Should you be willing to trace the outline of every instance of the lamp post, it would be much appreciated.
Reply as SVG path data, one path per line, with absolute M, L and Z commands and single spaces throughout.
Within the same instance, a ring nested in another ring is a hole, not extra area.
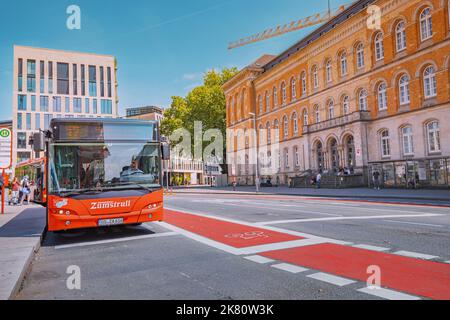
M 249 113 L 249 115 L 253 117 L 253 121 L 255 133 L 255 141 L 256 149 L 255 147 L 256 159 L 255 178 L 256 192 L 259 193 L 260 186 L 259 169 L 258 149 L 258 132 L 257 127 L 256 114 L 254 113 Z

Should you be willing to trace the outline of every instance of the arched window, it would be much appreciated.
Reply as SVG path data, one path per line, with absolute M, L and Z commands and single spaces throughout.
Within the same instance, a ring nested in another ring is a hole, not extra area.
M 346 76 L 348 72 L 347 58 L 347 54 L 344 52 L 340 55 L 340 62 L 341 76 Z
M 259 129 L 259 144 L 260 146 L 264 144 L 264 128 L 262 124 L 260 124 Z
M 312 70 L 313 87 L 315 89 L 317 89 L 319 87 L 318 70 L 317 66 L 314 66 Z
M 410 95 L 409 80 L 409 76 L 405 74 L 405 75 L 402 76 L 399 81 L 399 95 L 400 105 L 405 105 L 410 103 Z
M 356 47 L 356 54 L 357 68 L 360 69 L 364 68 L 365 64 L 364 50 L 364 46 L 363 43 L 359 43 Z
M 327 60 L 326 65 L 326 79 L 327 83 L 333 82 L 332 81 L 332 64 L 331 60 Z
M 282 82 L 281 87 L 282 101 L 282 105 L 285 105 L 287 101 L 287 96 L 286 83 L 284 82 Z
M 270 97 L 269 92 L 266 91 L 265 95 L 266 111 L 267 112 L 269 112 L 271 108 L 270 103 Z
M 333 119 L 334 117 L 334 103 L 331 99 L 328 103 L 328 119 Z
M 384 59 L 384 50 L 383 35 L 380 31 L 379 33 L 377 33 L 374 39 L 375 57 L 376 61 L 379 61 Z
M 270 122 L 268 122 L 266 123 L 267 137 L 267 143 L 270 144 L 271 144 L 271 129 Z
M 411 126 L 406 126 L 401 129 L 402 138 L 403 152 L 405 156 L 409 156 L 414 155 L 413 135 L 413 131 Z
M 295 166 L 298 167 L 300 166 L 300 162 L 299 151 L 297 146 L 294 147 Z
M 295 101 L 297 97 L 297 86 L 295 78 L 293 77 L 291 80 L 291 97 L 292 101 Z
M 301 84 L 302 96 L 305 96 L 307 93 L 307 82 L 306 73 L 304 70 L 301 75 Z
M 278 105 L 278 94 L 277 89 L 275 86 L 273 89 L 273 93 L 274 107 L 277 107 Z
M 427 128 L 428 146 L 429 152 L 432 153 L 440 152 L 441 150 L 440 135 L 440 131 L 439 124 L 436 120 L 427 124 Z
M 387 87 L 385 83 L 383 82 L 378 86 L 377 90 L 378 102 L 378 108 L 380 111 L 388 109 L 387 108 Z
M 390 155 L 390 138 L 389 131 L 387 130 L 383 130 L 380 135 L 381 139 L 381 151 L 382 157 L 389 157 Z
M 367 102 L 368 96 L 367 91 L 364 89 L 363 89 L 359 91 L 358 99 L 359 103 L 359 110 L 362 111 L 367 111 L 368 109 L 368 100 Z
M 288 138 L 289 132 L 289 124 L 288 117 L 286 116 L 284 116 L 283 121 L 283 136 L 285 139 Z
M 279 121 L 276 119 L 274 122 L 275 141 L 275 143 L 277 143 L 281 140 L 279 139 L 280 137 L 280 132 Z
M 305 109 L 303 112 L 303 124 L 304 126 L 309 125 L 308 111 Z
M 293 130 L 294 134 L 298 134 L 298 117 L 296 112 L 294 112 L 294 114 L 292 116 L 293 126 Z
M 289 150 L 287 149 L 285 149 L 285 168 L 288 169 L 290 167 L 289 162 Z
M 346 94 L 342 99 L 342 114 L 344 115 L 348 115 L 350 112 L 350 100 L 348 96 Z
M 431 98 L 436 96 L 437 94 L 437 87 L 435 69 L 433 66 L 428 66 L 424 71 L 423 78 L 424 92 L 425 98 Z
M 262 114 L 263 112 L 263 101 L 262 96 L 260 96 L 258 97 L 259 109 L 259 114 Z
M 396 51 L 399 52 L 405 50 L 407 46 L 406 37 L 406 25 L 405 21 L 402 21 L 398 23 L 396 27 Z
M 433 36 L 432 23 L 432 19 L 431 10 L 429 7 L 424 9 L 420 15 L 420 27 L 421 41 L 425 41 L 429 39 Z
M 318 105 L 317 104 L 314 108 L 315 117 L 315 121 L 316 123 L 320 123 L 321 122 L 320 113 L 320 109 Z

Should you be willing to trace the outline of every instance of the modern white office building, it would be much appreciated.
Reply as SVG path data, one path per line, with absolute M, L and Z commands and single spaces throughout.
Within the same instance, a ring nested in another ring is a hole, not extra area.
M 114 118 L 118 117 L 117 77 L 116 79 L 117 65 L 116 60 L 113 56 L 19 46 L 14 46 L 13 96 L 12 103 L 13 129 L 13 165 L 27 160 L 33 157 L 31 148 L 28 144 L 29 137 L 34 132 L 47 129 L 52 118 Z

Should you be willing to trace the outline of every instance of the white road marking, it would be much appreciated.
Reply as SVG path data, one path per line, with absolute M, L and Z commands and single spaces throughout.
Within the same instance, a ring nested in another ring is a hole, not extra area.
M 419 253 L 407 251 L 398 251 L 394 253 L 394 254 L 403 256 L 426 260 L 431 260 L 439 258 L 439 257 L 431 255 Z
M 275 260 L 270 259 L 257 255 L 253 255 L 255 256 L 249 256 L 244 258 L 247 259 L 247 260 L 261 264 L 266 264 L 274 262 Z
M 431 224 L 423 223 L 418 223 L 408 222 L 400 221 L 388 220 L 384 220 L 384 221 L 393 223 L 406 224 L 422 226 L 426 226 L 442 228 L 445 227 L 442 225 Z
M 353 245 L 353 247 L 361 249 L 365 249 L 368 250 L 381 252 L 388 251 L 391 249 L 389 248 L 381 247 L 369 245 L 359 244 L 361 245 Z
M 73 244 L 56 246 L 54 247 L 56 250 L 72 248 L 78 247 L 82 247 L 98 245 L 113 243 L 124 242 L 140 240 L 154 238 L 173 236 L 177 235 L 177 233 L 175 232 L 165 232 L 167 233 L 163 233 L 147 235 L 131 237 L 122 238 L 118 239 L 114 239 L 106 240 L 96 241 L 81 243 L 77 243 Z
M 298 240 L 294 241 L 282 242 L 275 243 L 263 245 L 251 247 L 244 248 L 240 248 L 241 254 L 255 254 L 265 252 L 282 250 L 301 247 L 314 245 L 326 243 L 328 241 L 321 240 L 306 239 L 302 240 Z
M 357 290 L 358 291 L 364 293 L 382 298 L 389 300 L 421 300 L 421 298 L 396 291 L 391 290 L 383 288 L 366 288 L 368 287 Z
M 446 264 L 450 264 L 450 260 L 445 262 Z
M 239 207 L 243 207 L 261 209 L 269 210 L 282 211 L 292 212 L 308 214 L 324 215 L 329 216 L 338 217 L 342 217 L 342 215 L 329 213 L 313 211 L 310 211 L 306 209 L 297 210 L 289 209 L 283 209 L 278 207 L 258 206 L 249 205 L 235 204 L 230 203 L 229 205 Z
M 412 218 L 431 217 L 435 217 L 442 216 L 442 214 L 418 214 L 416 215 L 388 215 L 380 216 L 382 215 L 372 216 L 348 216 L 344 217 L 326 218 L 299 219 L 284 220 L 274 221 L 268 221 L 256 223 L 256 225 L 263 226 L 267 225 L 282 224 L 298 223 L 315 222 L 337 221 L 350 220 L 373 220 L 377 219 L 396 218 Z
M 355 281 L 340 277 L 325 273 L 323 273 L 319 272 L 311 275 L 308 275 L 307 277 L 338 286 L 342 287 L 348 285 L 355 283 L 357 282 Z
M 281 263 L 283 264 L 272 265 L 271 267 L 281 270 L 289 272 L 295 274 L 304 272 L 308 271 L 308 269 L 293 265 L 285 263 Z

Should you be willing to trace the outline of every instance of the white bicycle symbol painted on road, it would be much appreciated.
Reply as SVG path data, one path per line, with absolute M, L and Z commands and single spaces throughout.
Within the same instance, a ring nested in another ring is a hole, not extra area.
M 269 235 L 268 235 L 263 232 L 259 232 L 255 231 L 253 232 L 248 232 L 236 234 L 231 234 L 224 236 L 227 238 L 235 239 L 239 239 L 250 240 L 258 238 L 269 238 Z

